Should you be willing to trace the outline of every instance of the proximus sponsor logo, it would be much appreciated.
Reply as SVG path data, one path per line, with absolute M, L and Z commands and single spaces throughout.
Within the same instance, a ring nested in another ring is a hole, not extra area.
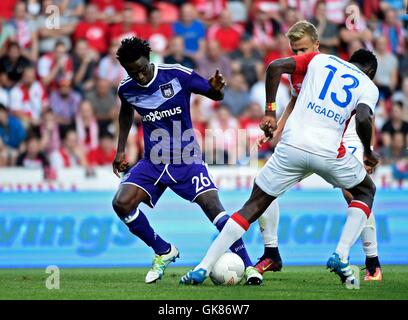
M 154 122 L 160 120 L 164 118 L 167 118 L 177 114 L 181 114 L 183 112 L 182 111 L 181 107 L 178 107 L 170 109 L 167 110 L 150 112 L 150 113 L 145 115 L 142 117 L 142 121 L 147 122 Z

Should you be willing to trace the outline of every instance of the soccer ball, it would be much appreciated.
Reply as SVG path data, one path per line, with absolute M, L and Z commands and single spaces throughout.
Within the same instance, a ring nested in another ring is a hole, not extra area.
M 210 274 L 210 278 L 214 284 L 219 285 L 235 285 L 239 283 L 242 279 L 244 275 L 245 269 L 244 263 L 242 259 L 236 254 L 231 252 L 226 252 L 228 253 L 224 253 L 214 265 Z

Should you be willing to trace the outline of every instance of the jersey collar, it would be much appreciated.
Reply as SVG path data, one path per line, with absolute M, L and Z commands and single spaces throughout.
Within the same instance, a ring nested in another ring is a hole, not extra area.
M 154 73 L 153 77 L 149 83 L 145 85 L 137 84 L 141 87 L 145 87 L 146 88 L 148 87 L 153 83 L 157 76 L 158 72 L 158 67 L 156 63 L 154 62 L 152 62 L 152 63 L 154 67 Z

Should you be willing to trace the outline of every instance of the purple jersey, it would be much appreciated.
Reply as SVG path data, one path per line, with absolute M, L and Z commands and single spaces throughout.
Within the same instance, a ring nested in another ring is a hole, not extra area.
M 155 163 L 201 163 L 201 152 L 192 129 L 193 129 L 190 113 L 190 93 L 205 94 L 211 89 L 209 82 L 194 71 L 179 64 L 154 64 L 154 75 L 151 81 L 144 87 L 129 77 L 125 78 L 121 83 L 118 89 L 118 94 L 122 103 L 134 108 L 142 118 L 144 137 L 144 158 L 148 159 Z

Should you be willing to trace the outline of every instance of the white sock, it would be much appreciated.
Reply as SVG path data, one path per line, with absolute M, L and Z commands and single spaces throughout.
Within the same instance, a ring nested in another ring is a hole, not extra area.
M 374 257 L 378 256 L 377 239 L 376 231 L 376 227 L 374 215 L 372 212 L 370 216 L 367 220 L 366 225 L 365 225 L 361 234 L 361 238 L 363 246 L 363 247 L 366 257 Z
M 248 228 L 249 224 L 245 221 L 243 223 L 239 224 L 234 218 L 235 213 L 228 220 L 224 227 L 217 237 L 211 245 L 202 261 L 193 269 L 196 270 L 202 268 L 206 270 L 208 275 L 216 261 L 225 253 L 234 242 L 241 238 Z M 245 229 L 241 224 L 248 224 Z M 243 218 L 239 216 L 241 221 Z
M 342 262 L 347 262 L 349 255 L 349 251 L 360 235 L 367 221 L 367 216 L 363 209 L 359 207 L 352 207 L 353 201 L 350 205 L 347 211 L 347 219 L 344 227 L 342 233 L 340 240 L 336 249 L 336 253 L 338 253 Z M 369 210 L 365 204 L 363 205 Z
M 269 206 L 258 220 L 261 233 L 265 247 L 278 247 L 278 228 L 280 213 L 278 201 L 276 198 Z

